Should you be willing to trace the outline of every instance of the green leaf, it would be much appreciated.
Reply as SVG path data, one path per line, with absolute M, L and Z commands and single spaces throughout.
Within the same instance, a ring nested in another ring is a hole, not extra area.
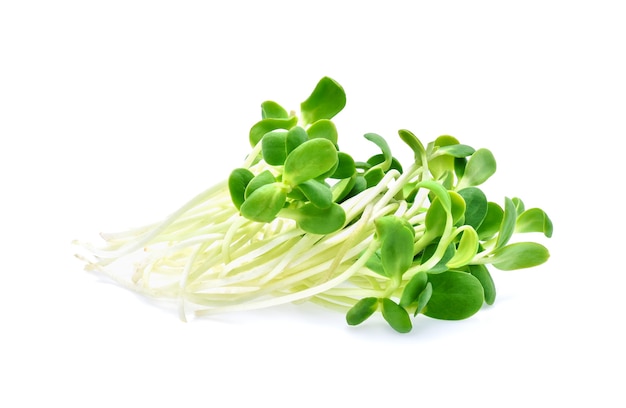
M 473 228 L 470 227 L 463 229 L 461 237 L 454 255 L 447 263 L 447 267 L 451 269 L 458 268 L 467 264 L 476 256 L 478 249 L 479 242 L 477 233 Z
M 247 186 L 254 177 L 253 173 L 247 169 L 243 168 L 237 168 L 231 172 L 228 181 L 228 185 L 231 199 L 236 208 L 239 210 L 241 205 L 245 200 L 245 191 Z
M 308 203 L 301 207 L 296 209 L 285 209 L 281 214 L 288 218 L 294 219 L 302 230 L 315 234 L 329 234 L 338 230 L 345 224 L 346 218 L 345 212 L 341 206 L 335 203 L 326 209 L 321 209 L 310 203 Z
M 515 205 L 516 209 L 516 212 L 518 216 L 522 214 L 525 210 L 525 206 L 521 198 L 514 197 L 513 196 L 512 201 Z
M 373 168 L 369 170 L 363 176 L 367 183 L 367 188 L 369 188 L 377 185 L 383 178 L 385 174 L 383 170 L 380 168 Z
M 337 167 L 331 177 L 331 178 L 336 179 L 343 179 L 352 177 L 356 173 L 356 168 L 354 160 L 349 154 L 342 152 L 338 152 L 338 163 Z
M 386 159 L 384 155 L 385 154 L 378 154 L 373 156 L 371 156 L 367 161 L 367 165 L 368 163 L 371 167 L 370 168 L 380 164 L 383 163 Z M 401 164 L 396 158 L 392 157 L 391 159 L 391 163 L 389 167 L 386 171 L 391 170 L 389 169 L 394 169 L 401 173 L 403 172 L 402 166 Z
M 314 180 L 308 180 L 298 185 L 297 187 L 306 197 L 309 201 L 317 207 L 323 209 L 330 207 L 333 201 L 332 198 L 332 194 L 331 190 L 329 186 L 321 182 Z
M 380 256 L 380 251 L 376 251 L 366 262 L 366 267 L 376 273 L 377 273 L 382 276 L 388 276 L 383 267 L 382 262 Z
M 383 317 L 392 328 L 398 332 L 402 333 L 406 333 L 410 332 L 412 328 L 412 324 L 409 316 L 407 312 L 404 308 L 400 306 L 390 299 L 386 298 L 382 298 L 382 313 Z
M 483 288 L 485 301 L 488 305 L 492 305 L 495 301 L 496 295 L 496 291 L 495 284 L 490 273 L 485 265 L 469 265 L 468 267 L 471 274 L 478 279 L 481 284 Z
M 457 140 L 454 136 L 448 135 L 442 135 L 438 137 L 437 137 L 433 143 L 433 146 L 441 147 L 453 145 L 458 145 L 459 143 L 458 138 Z
M 366 320 L 378 309 L 379 303 L 379 299 L 374 297 L 367 297 L 360 300 L 353 306 L 349 309 L 346 315 L 346 320 L 348 324 L 353 326 L 358 325 L 362 323 Z
M 441 202 L 443 209 L 447 212 L 451 211 L 451 199 L 447 189 L 440 184 L 435 181 L 430 180 L 426 181 L 422 181 L 416 184 L 416 189 L 423 188 L 430 190 Z
M 289 130 L 297 124 L 297 117 L 293 116 L 292 117 L 279 119 L 277 118 L 269 118 L 263 119 L 251 127 L 249 135 L 249 140 L 252 147 L 256 146 L 256 144 L 260 142 L 265 134 L 273 130 L 282 129 Z
M 549 252 L 543 245 L 533 242 L 518 242 L 500 248 L 494 252 L 493 256 L 489 258 L 493 266 L 501 270 L 512 270 L 533 267 L 541 264 L 547 261 L 549 257 Z
M 385 216 L 375 220 L 376 232 L 381 244 L 380 251 L 382 264 L 387 276 L 392 277 L 400 277 L 411 265 L 413 261 L 414 238 L 415 234 L 413 227 L 403 219 L 395 216 Z
M 517 211 L 515 205 L 511 199 L 505 196 L 505 204 L 503 216 L 501 224 L 499 230 L 498 237 L 495 248 L 500 248 L 507 244 L 514 232 L 517 216 Z
M 291 153 L 293 150 L 308 140 L 308 135 L 305 129 L 299 126 L 295 126 L 288 131 L 286 141 L 286 146 L 287 154 Z
M 261 104 L 262 112 L 262 118 L 265 119 L 269 118 L 276 119 L 284 119 L 288 118 L 288 112 L 281 106 L 277 103 L 273 101 L 266 101 Z
M 436 198 L 432 201 L 427 211 L 424 223 L 426 229 L 423 235 L 416 243 L 415 251 L 418 252 L 431 242 L 444 234 L 447 224 L 451 227 L 453 223 L 452 206 L 452 198 L 448 191 L 439 183 L 432 181 L 422 181 L 416 185 L 416 188 L 428 188 L 433 193 Z
M 436 152 L 439 155 L 448 155 L 457 158 L 463 158 L 472 155 L 476 150 L 470 146 L 461 144 L 454 144 L 452 145 L 439 146 Z
M 477 230 L 479 237 L 479 239 L 484 240 L 490 239 L 492 237 L 498 232 L 502 223 L 504 211 L 497 203 L 491 202 L 487 202 L 487 212 L 482 222 Z
M 472 226 L 474 229 L 478 229 L 482 223 L 488 211 L 488 204 L 486 196 L 479 188 L 473 187 L 469 187 L 458 191 L 458 192 L 462 197 L 466 205 L 464 224 Z
M 454 173 L 459 180 L 463 177 L 468 160 L 465 158 L 458 158 L 458 157 L 454 159 Z
M 245 197 L 246 199 L 257 189 L 265 185 L 274 183 L 277 181 L 273 175 L 269 170 L 266 170 L 253 177 L 247 185 L 245 192 Z
M 445 230 L 446 222 L 447 212 L 438 196 L 436 197 L 429 207 L 427 211 L 425 221 L 426 231 L 429 236 L 436 237 L 441 236 Z
M 338 157 L 337 151 L 333 143 L 326 139 L 310 139 L 293 150 L 286 158 L 284 165 L 283 181 L 291 186 L 295 186 L 305 181 L 316 178 L 321 175 L 327 172 L 337 165 Z
M 411 132 L 405 129 L 400 129 L 398 133 L 402 141 L 406 143 L 411 149 L 414 153 L 414 159 L 415 163 L 419 165 L 423 165 L 426 161 L 426 153 L 425 149 L 423 145 L 415 135 Z
M 275 219 L 280 210 L 282 209 L 286 201 L 287 195 L 282 183 L 274 183 L 261 186 L 248 196 L 241 206 L 240 210 L 242 215 L 249 220 L 260 222 L 270 222 Z
M 542 232 L 546 237 L 551 238 L 553 231 L 553 226 L 552 222 L 546 213 L 542 210 L 538 208 L 532 208 L 522 212 L 518 217 L 516 223 L 515 232 L 525 233 L 528 232 Z
M 451 174 L 454 170 L 454 157 L 450 155 L 437 155 L 429 159 L 428 164 L 428 168 L 436 179 L 440 179 L 447 173 Z M 444 135 L 439 137 L 432 143 L 432 147 L 437 147 L 437 149 L 447 146 L 454 145 L 458 145 L 458 140 L 452 136 Z
M 465 168 L 464 174 L 458 184 L 457 189 L 458 190 L 471 186 L 476 186 L 483 183 L 496 172 L 496 162 L 492 153 L 486 149 L 478 149 L 469 159 Z
M 407 308 L 412 304 L 417 301 L 420 294 L 425 289 L 428 282 L 428 275 L 424 272 L 420 272 L 416 274 L 408 281 L 403 290 L 400 301 L 400 306 Z
M 301 105 L 302 120 L 307 124 L 313 123 L 321 119 L 331 119 L 345 107 L 346 101 L 346 96 L 342 87 L 335 81 L 328 77 L 324 77 L 318 83 L 311 94 Z
M 484 301 L 483 289 L 479 280 L 469 273 L 457 271 L 447 271 L 436 274 L 428 274 L 428 280 L 432 285 L 432 294 L 422 313 L 432 318 L 447 320 L 459 320 L 467 318 L 476 313 L 481 307 Z
M 390 168 L 392 160 L 392 154 L 390 149 L 385 139 L 379 135 L 374 133 L 366 133 L 364 137 L 375 144 L 381 149 L 384 159 L 384 160 L 374 166 L 369 170 L 381 168 L 385 173 Z
M 343 201 L 344 201 L 359 194 L 364 191 L 368 188 L 367 183 L 367 182 L 363 176 L 359 175 L 358 174 L 355 178 L 353 187 L 343 199 Z
M 414 316 L 420 313 L 423 313 L 424 309 L 430 300 L 432 296 L 433 290 L 432 285 L 429 281 L 423 291 L 422 291 L 418 297 L 417 302 L 417 306 L 414 312 Z
M 351 177 L 340 180 L 331 187 L 331 189 L 333 196 L 333 201 L 338 203 L 342 202 L 351 191 L 353 189 L 356 182 L 356 176 Z
M 441 272 L 445 271 L 449 269 L 446 264 L 454 255 L 456 251 L 454 244 L 450 243 L 446 248 L 445 251 L 438 262 L 432 267 L 427 271 L 430 273 L 434 273 Z M 421 259 L 421 264 L 423 264 L 429 260 L 435 253 L 437 249 L 439 243 L 437 242 L 427 246 L 422 252 Z
M 320 119 L 312 124 L 307 130 L 308 135 L 310 139 L 318 138 L 322 138 L 326 139 L 330 141 L 336 146 L 338 141 L 338 133 L 336 128 L 333 122 L 327 119 Z
M 279 166 L 283 165 L 287 155 L 287 150 L 286 141 L 288 132 L 284 130 L 276 130 L 268 132 L 264 135 L 261 141 L 262 145 L 262 152 L 263 158 L 269 165 Z
M 452 216 L 453 224 L 457 224 L 463 219 L 467 212 L 466 209 L 467 205 L 464 199 L 461 195 L 456 192 L 452 191 L 447 191 L 450 197 L 451 203 L 451 212 Z

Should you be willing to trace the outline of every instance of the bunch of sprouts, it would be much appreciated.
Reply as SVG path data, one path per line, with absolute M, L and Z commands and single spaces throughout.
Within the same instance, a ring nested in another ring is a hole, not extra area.
M 345 107 L 346 97 L 342 87 L 329 77 L 322 78 L 308 98 L 301 104 L 299 117 L 271 100 L 262 103 L 262 119 L 252 126 L 249 136 L 251 151 L 227 179 L 199 194 L 162 221 L 128 231 L 102 234 L 102 244 L 76 242 L 84 251 L 79 255 L 87 270 L 105 274 L 122 285 L 147 296 L 177 305 L 181 319 L 308 301 L 345 313 L 348 324 L 359 325 L 378 310 L 395 331 L 408 332 L 412 327 L 411 314 L 450 320 L 464 319 L 495 300 L 495 286 L 486 265 L 505 270 L 533 267 L 548 260 L 548 249 L 535 242 L 509 242 L 515 233 L 538 232 L 551 237 L 553 227 L 546 213 L 537 208 L 526 209 L 521 199 L 504 198 L 504 206 L 488 200 L 478 187 L 496 171 L 495 159 L 489 150 L 469 147 L 450 136 L 442 136 L 425 146 L 409 130 L 399 130 L 399 136 L 411 150 L 415 161 L 405 168 L 394 158 L 384 137 L 369 132 L 364 138 L 380 148 L 381 153 L 359 162 L 339 147 L 337 130 L 331 119 Z

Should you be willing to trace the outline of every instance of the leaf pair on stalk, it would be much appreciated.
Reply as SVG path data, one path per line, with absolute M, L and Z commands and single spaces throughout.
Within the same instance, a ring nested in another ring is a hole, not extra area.
M 250 142 L 254 146 L 261 142 L 261 157 L 268 166 L 257 174 L 246 168 L 238 168 L 231 173 L 228 183 L 232 201 L 243 216 L 252 221 L 267 223 L 279 217 L 294 219 L 300 228 L 310 233 L 325 234 L 341 229 L 345 222 L 345 211 L 335 202 L 330 185 L 325 179 L 332 178 L 338 179 L 351 176 L 355 169 L 354 161 L 347 155 L 337 152 L 337 130 L 330 119 L 345 106 L 345 94 L 340 86 L 330 78 L 323 78 L 306 101 L 301 104 L 303 124 L 306 128 L 298 125 L 298 117 L 288 114 L 286 110 L 272 100 L 262 103 L 262 119 L 250 129 Z

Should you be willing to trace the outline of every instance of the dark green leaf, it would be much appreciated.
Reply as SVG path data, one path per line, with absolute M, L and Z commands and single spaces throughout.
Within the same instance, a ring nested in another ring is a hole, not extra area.
M 288 155 L 296 148 L 308 140 L 308 135 L 304 128 L 299 126 L 295 126 L 289 130 L 287 134 L 286 147 Z
M 479 239 L 484 240 L 490 239 L 492 237 L 498 232 L 502 223 L 503 217 L 503 209 L 496 203 L 492 202 L 488 202 L 487 207 L 487 212 L 481 224 L 477 230 L 479 237 Z
M 331 190 L 329 186 L 321 182 L 314 180 L 308 180 L 298 185 L 297 187 L 306 197 L 309 201 L 317 207 L 323 209 L 330 207 L 333 201 L 332 198 L 332 194 Z
M 289 130 L 290 129 L 297 124 L 297 117 L 293 116 L 292 117 L 281 119 L 273 118 L 269 118 L 263 119 L 252 126 L 250 130 L 249 137 L 250 142 L 252 146 L 256 146 L 257 143 L 260 142 L 264 135 L 272 130 L 281 129 Z
M 253 173 L 247 169 L 239 168 L 232 171 L 229 177 L 228 182 L 229 190 L 232 201 L 236 208 L 240 209 L 241 204 L 245 201 L 245 191 L 247 186 L 254 177 Z
M 286 201 L 287 194 L 282 183 L 274 183 L 261 186 L 248 196 L 241 206 L 240 210 L 242 215 L 249 220 L 260 222 L 270 222 L 276 218 L 276 216 L 283 207 Z
M 368 188 L 367 186 L 367 182 L 363 176 L 359 175 L 357 175 L 355 179 L 354 184 L 352 188 L 349 192 L 343 199 L 343 201 L 344 201 L 364 191 Z
M 458 191 L 458 192 L 463 198 L 466 204 L 465 217 L 464 223 L 471 226 L 475 229 L 478 229 L 482 223 L 488 211 L 488 204 L 486 196 L 479 188 L 473 187 L 469 187 Z
M 409 316 L 406 310 L 402 307 L 397 304 L 393 301 L 387 298 L 382 298 L 382 311 L 383 317 L 392 328 L 398 332 L 402 333 L 406 333 L 410 332 L 412 328 L 412 324 Z
M 385 159 L 372 168 L 379 168 L 386 172 L 390 168 L 392 160 L 392 154 L 390 149 L 385 139 L 379 135 L 374 133 L 366 133 L 364 137 L 375 144 L 381 149 L 384 158 Z
M 426 307 L 432 296 L 433 290 L 432 285 L 429 281 L 423 290 L 418 297 L 417 302 L 417 306 L 415 310 L 414 315 L 415 316 L 420 313 L 423 313 L 424 308 Z
M 476 313 L 482 306 L 484 299 L 483 289 L 479 280 L 469 273 L 457 271 L 447 271 L 436 274 L 428 274 L 428 279 L 432 286 L 432 294 L 428 303 L 423 310 L 423 314 L 433 318 L 447 320 L 459 320 L 467 318 Z
M 453 223 L 455 225 L 461 221 L 467 213 L 466 209 L 467 205 L 464 199 L 461 195 L 456 192 L 452 191 L 448 191 L 451 201 L 451 211 Z
M 442 272 L 448 270 L 446 263 L 454 256 L 455 252 L 455 248 L 454 244 L 449 244 L 440 260 L 432 267 L 427 272 L 435 273 Z M 438 246 L 438 242 L 436 242 L 427 246 L 422 252 L 421 259 L 421 264 L 423 264 L 429 260 L 435 253 Z
M 355 163 L 353 159 L 349 154 L 342 152 L 338 152 L 338 165 L 331 177 L 335 179 L 343 179 L 352 177 L 355 173 L 356 169 Z
M 386 158 L 385 158 L 384 154 L 378 154 L 371 157 L 367 160 L 367 164 L 368 164 L 372 167 L 373 167 L 384 162 Z M 400 173 L 404 172 L 403 171 L 401 164 L 396 158 L 392 157 L 391 159 L 391 163 L 389 167 L 390 168 L 384 171 L 387 171 L 393 169 L 397 170 Z
M 464 175 L 468 160 L 465 158 L 455 158 L 454 161 L 454 173 L 458 179 L 461 179 Z
M 380 256 L 380 251 L 377 251 L 368 259 L 365 266 L 372 271 L 377 273 L 382 276 L 388 276 L 384 270 Z
M 245 198 L 247 199 L 254 191 L 262 186 L 276 182 L 276 180 L 272 173 L 268 170 L 266 170 L 253 177 L 247 185 L 245 192 Z
M 485 265 L 469 265 L 468 267 L 471 274 L 478 279 L 481 284 L 483 288 L 485 301 L 488 305 L 492 305 L 495 301 L 496 295 L 496 291 L 495 284 L 490 273 Z
M 402 293 L 400 301 L 400 306 L 406 308 L 418 300 L 420 293 L 425 289 L 428 282 L 428 275 L 424 272 L 419 272 L 413 276 L 405 286 Z
M 384 175 L 384 171 L 380 168 L 373 168 L 369 170 L 364 174 L 364 179 L 366 180 L 367 184 L 367 188 L 369 188 L 375 186 L 383 179 Z
M 345 107 L 346 101 L 346 96 L 342 87 L 335 81 L 329 77 L 325 77 L 320 80 L 311 94 L 305 101 L 301 103 L 301 112 L 304 123 L 309 124 L 313 123 L 321 119 L 331 119 Z
M 262 145 L 262 154 L 265 161 L 270 165 L 279 166 L 283 165 L 287 155 L 286 145 L 287 131 L 283 130 L 275 130 L 269 132 L 264 135 L 261 141 Z
M 346 220 L 345 212 L 341 206 L 335 203 L 326 209 L 321 209 L 310 203 L 308 203 L 303 206 L 292 211 L 284 211 L 286 217 L 295 219 L 299 227 L 304 231 L 315 234 L 329 234 L 342 228 Z
M 326 139 L 310 139 L 296 148 L 287 156 L 284 166 L 283 181 L 290 185 L 295 186 L 305 181 L 316 178 L 321 175 L 336 167 L 338 159 L 337 151 L 333 143 Z
M 378 309 L 379 303 L 378 298 L 372 297 L 367 297 L 360 300 L 350 309 L 348 311 L 346 315 L 346 320 L 348 324 L 353 326 L 360 324 L 366 320 Z
M 339 203 L 343 202 L 343 201 L 353 188 L 356 182 L 356 176 L 353 177 L 342 179 L 333 185 L 331 189 L 333 196 L 333 201 Z

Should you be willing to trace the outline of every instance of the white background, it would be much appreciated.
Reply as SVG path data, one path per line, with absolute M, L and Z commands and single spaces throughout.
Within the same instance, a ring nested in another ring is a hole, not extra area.
M 0 4 L 0 274 L 0 406 L 108 406 L 517 406 L 625 406 L 624 395 L 624 219 L 622 155 L 626 107 L 625 14 L 618 1 L 434 1 L 267 2 L 134 1 L 5 1 Z M 248 153 L 247 130 L 260 116 L 259 103 L 271 98 L 294 110 L 324 74 L 344 85 L 349 105 L 336 119 L 344 150 L 361 149 L 363 132 L 376 132 L 386 137 L 401 159 L 407 157 L 395 134 L 400 127 L 413 130 L 424 142 L 448 133 L 475 147 L 489 147 L 498 161 L 498 173 L 484 186 L 492 201 L 520 195 L 528 206 L 540 206 L 550 214 L 556 228 L 548 244 L 552 257 L 547 264 L 528 270 L 493 273 L 500 295 L 495 305 L 462 322 L 441 322 L 419 317 L 411 334 L 399 336 L 379 321 L 350 329 L 340 314 L 310 306 L 291 306 L 181 323 L 174 314 L 83 270 L 69 242 L 103 231 L 115 231 L 161 219 L 197 193 L 225 177 Z

